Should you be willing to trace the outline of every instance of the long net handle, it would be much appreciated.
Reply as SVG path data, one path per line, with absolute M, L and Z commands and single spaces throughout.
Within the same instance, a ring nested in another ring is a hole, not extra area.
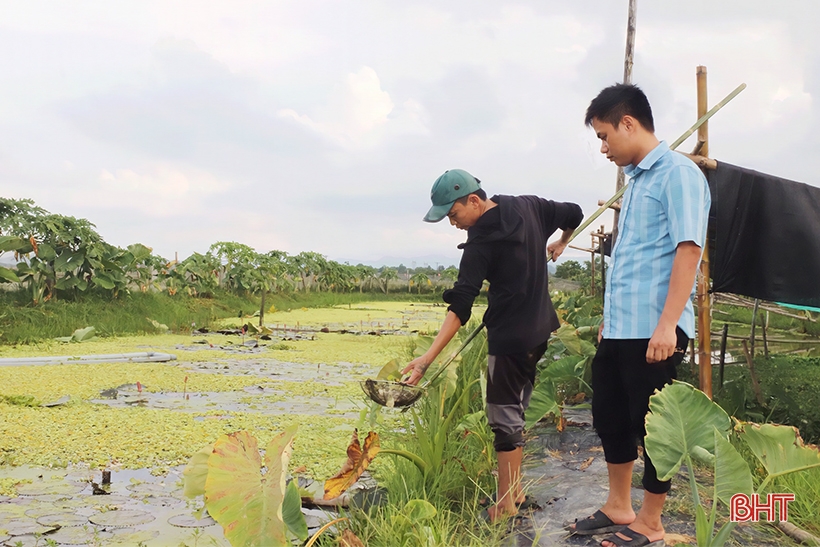
M 470 333 L 462 344 L 429 379 L 423 387 L 425 388 L 432 384 L 456 358 L 470 343 L 481 331 L 485 325 L 483 321 Z

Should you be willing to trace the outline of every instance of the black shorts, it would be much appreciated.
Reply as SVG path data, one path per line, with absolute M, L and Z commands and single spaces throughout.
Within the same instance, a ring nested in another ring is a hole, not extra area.
M 593 425 L 601 439 L 607 463 L 619 464 L 637 459 L 637 445 L 642 443 L 646 434 L 644 421 L 649 408 L 649 398 L 655 391 L 672 382 L 677 376 L 676 368 L 682 361 L 684 352 L 676 352 L 666 361 L 650 364 L 645 360 L 649 339 L 602 339 L 592 364 L 593 412 Z M 651 492 L 660 493 L 668 491 L 668 482 L 658 483 L 651 461 L 645 459 L 644 487 Z M 687 336 L 678 326 L 677 331 L 677 349 L 686 351 L 689 340 Z
M 536 365 L 545 352 L 548 342 L 547 341 L 526 352 L 512 354 L 488 356 L 487 415 L 489 424 L 495 435 L 495 446 L 497 451 L 508 451 L 524 445 L 523 432 L 525 422 L 524 413 L 528 406 L 532 392 L 536 373 Z

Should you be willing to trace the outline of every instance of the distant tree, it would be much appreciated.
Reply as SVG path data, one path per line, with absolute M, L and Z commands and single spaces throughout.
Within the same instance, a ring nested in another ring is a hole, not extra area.
M 414 285 L 416 286 L 419 294 L 420 294 L 423 286 L 427 286 L 431 283 L 429 278 L 427 274 L 423 272 L 416 272 L 411 278 L 408 283 L 408 293 Z
M 588 279 L 587 267 L 574 260 L 568 260 L 561 263 L 556 266 L 555 277 L 567 280 L 580 281 L 587 277 Z
M 385 294 L 389 294 L 389 281 L 394 279 L 398 279 L 398 274 L 396 269 L 388 267 L 383 267 L 379 274 L 379 278 L 382 284 L 382 289 Z
M 441 271 L 441 278 L 443 279 L 455 281 L 458 277 L 459 269 L 454 266 L 449 266 L 449 267 Z

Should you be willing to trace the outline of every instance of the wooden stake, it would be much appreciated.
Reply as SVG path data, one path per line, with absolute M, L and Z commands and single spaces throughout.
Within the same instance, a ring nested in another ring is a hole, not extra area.
M 720 352 L 719 369 L 719 388 L 722 389 L 724 381 L 724 375 L 725 357 L 729 325 L 726 323 L 724 323 L 722 332 Z
M 742 342 L 744 353 L 748 367 L 749 367 L 753 390 L 757 401 L 759 405 L 764 406 L 764 400 L 759 382 L 754 366 L 753 360 L 750 354 L 747 342 L 744 338 Z
M 700 388 L 711 400 L 712 396 L 711 348 L 711 308 L 710 285 L 709 248 L 707 236 L 704 246 L 697 291 L 698 311 L 698 327 L 697 331 L 699 355 L 699 370 Z M 697 98 L 698 118 L 703 117 L 707 112 L 707 75 L 705 66 L 698 66 L 696 71 L 697 79 Z M 700 147 L 700 153 L 707 158 L 709 153 L 708 122 L 704 122 L 698 129 L 698 141 L 704 143 Z
M 755 298 L 755 302 L 752 314 L 750 330 L 749 344 L 751 357 L 754 358 L 755 354 L 755 330 L 758 311 L 759 304 L 759 300 Z

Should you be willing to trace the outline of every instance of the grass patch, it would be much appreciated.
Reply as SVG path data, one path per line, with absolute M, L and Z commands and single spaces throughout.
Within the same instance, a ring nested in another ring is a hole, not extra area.
M 789 504 L 789 521 L 806 530 L 816 535 L 820 535 L 820 469 L 813 469 L 807 471 L 786 475 L 777 479 L 772 486 L 772 492 L 790 492 L 795 494 L 795 500 Z
M 257 295 L 240 296 L 222 291 L 211 297 L 193 297 L 179 293 L 173 296 L 155 292 L 123 294 L 116 298 L 89 293 L 76 300 L 53 300 L 37 305 L 31 305 L 26 292 L 0 291 L 0 344 L 31 344 L 61 336 L 69 336 L 77 329 L 95 325 L 99 336 L 109 336 L 154 333 L 155 329 L 147 317 L 166 325 L 175 333 L 189 333 L 194 323 L 197 327 L 210 327 L 220 319 L 250 316 L 260 310 L 260 299 Z M 440 302 L 440 295 L 415 295 L 403 293 L 376 295 L 368 293 L 353 293 L 296 292 L 266 295 L 266 309 L 285 310 L 351 305 L 376 299 L 389 302 Z

